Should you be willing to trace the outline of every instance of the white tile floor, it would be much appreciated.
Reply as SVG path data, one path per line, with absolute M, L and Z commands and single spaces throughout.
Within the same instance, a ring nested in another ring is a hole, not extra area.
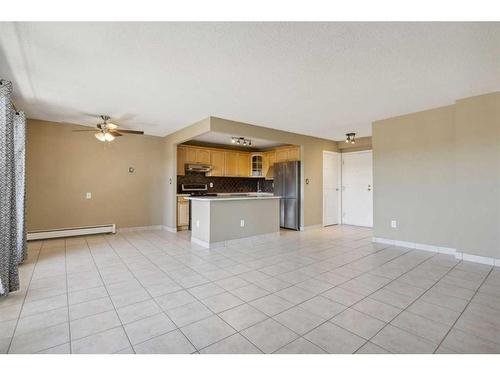
M 305 232 L 283 232 L 279 239 L 240 244 L 234 247 L 206 250 L 190 244 L 187 232 L 175 234 L 159 231 L 130 232 L 114 235 L 81 237 L 29 243 L 29 260 L 21 266 L 22 290 L 0 301 L 0 353 L 500 353 L 500 270 L 489 266 L 457 261 L 450 256 L 371 243 L 371 230 L 344 226 L 337 226 Z

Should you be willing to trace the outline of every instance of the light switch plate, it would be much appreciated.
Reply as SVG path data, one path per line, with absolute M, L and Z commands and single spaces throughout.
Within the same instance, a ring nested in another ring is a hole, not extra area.
M 200 227 L 200 223 L 199 220 L 196 220 L 196 227 L 199 228 Z
M 245 221 L 246 220 L 242 219 L 240 221 L 240 227 L 244 227 L 245 225 Z
M 209 185 L 210 188 L 213 188 L 213 182 L 210 182 Z
M 397 228 L 397 221 L 395 220 L 391 220 L 391 228 Z
M 91 199 L 92 197 L 92 196 L 91 192 L 86 192 L 86 199 Z

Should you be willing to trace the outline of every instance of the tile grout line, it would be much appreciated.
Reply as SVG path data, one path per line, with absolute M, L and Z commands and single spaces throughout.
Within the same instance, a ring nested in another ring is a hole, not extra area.
M 87 247 L 94 264 L 96 268 L 97 273 L 98 273 L 104 288 L 105 288 L 107 294 L 114 308 L 115 314 L 117 315 L 120 322 L 123 330 L 131 347 L 133 351 L 134 350 L 129 338 L 124 328 L 123 323 L 118 313 L 115 305 L 112 299 L 108 289 L 105 283 L 100 270 L 95 260 L 94 255 L 92 252 L 92 249 L 88 242 L 86 238 L 85 237 L 86 245 Z M 122 350 L 127 348 L 122 348 L 117 351 Z M 90 336 L 85 336 L 88 337 L 93 335 L 88 335 Z M 79 340 L 83 338 L 79 338 L 78 340 Z
M 417 301 L 427 292 L 431 289 L 443 279 L 449 273 L 463 261 L 459 261 L 445 273 L 434 283 L 428 288 L 420 295 L 401 311 L 388 322 L 368 340 L 370 342 L 381 347 L 386 350 L 391 351 L 385 348 L 381 345 L 371 342 L 372 339 L 385 328 L 393 321 L 404 312 Z M 421 336 L 408 331 L 400 327 L 394 326 L 395 327 L 415 336 L 425 340 L 433 344 L 430 340 Z
M 148 294 L 154 302 L 160 309 L 169 319 L 173 323 L 176 328 L 186 339 L 192 346 L 192 347 L 196 349 L 196 346 L 186 337 L 184 333 L 163 309 L 154 298 L 151 294 L 144 286 L 142 283 L 130 269 L 126 263 L 123 260 L 117 253 L 112 244 L 105 238 L 107 244 L 118 257 L 128 270 L 132 274 L 134 278 Z M 123 236 L 125 240 L 144 256 L 141 250 L 140 250 L 132 243 L 127 239 Z M 136 354 L 133 344 L 132 344 L 123 324 L 122 322 L 123 328 L 133 350 Z M 163 334 L 150 338 L 151 339 L 164 335 Z M 117 310 L 116 312 L 121 322 L 119 315 Z M 164 273 L 164 270 L 159 269 Z M 146 340 L 144 341 L 150 341 Z M 104 284 L 104 279 L 103 282 Z M 171 332 L 173 331 L 168 331 Z M 136 344 L 137 345 L 140 343 Z
M 10 353 L 11 348 L 17 329 L 20 319 L 21 321 L 21 316 L 27 296 L 29 288 L 33 279 L 33 277 L 42 249 L 42 244 L 44 243 L 41 243 L 40 248 L 37 254 L 36 260 L 34 260 L 33 268 L 31 274 L 26 290 L 21 307 L 12 336 L 8 347 L 6 353 Z
M 435 353 L 443 343 L 446 338 L 447 338 L 451 331 L 455 326 L 458 321 L 466 310 L 472 301 L 473 299 L 477 294 L 479 290 L 486 281 L 489 276 L 492 272 L 494 267 L 491 267 L 490 271 L 489 271 L 480 284 L 465 306 L 460 314 L 457 318 L 453 323 L 434 351 L 433 353 Z
M 67 310 L 68 323 L 69 341 L 69 352 L 71 355 L 72 351 L 72 345 L 71 326 L 71 322 L 69 308 L 70 310 L 69 301 L 69 288 L 68 281 L 67 254 L 67 241 L 65 238 L 64 242 L 65 246 L 65 270 L 66 286 L 66 290 Z

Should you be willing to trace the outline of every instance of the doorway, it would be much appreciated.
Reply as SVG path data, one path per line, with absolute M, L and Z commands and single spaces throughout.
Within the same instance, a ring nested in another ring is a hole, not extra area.
M 338 152 L 323 151 L 323 226 L 339 224 L 341 221 L 340 212 L 341 214 L 341 196 L 340 192 L 341 182 L 341 156 Z
M 361 152 L 342 153 L 342 223 L 344 224 L 368 227 L 373 227 L 373 174 L 372 151 L 361 151 Z

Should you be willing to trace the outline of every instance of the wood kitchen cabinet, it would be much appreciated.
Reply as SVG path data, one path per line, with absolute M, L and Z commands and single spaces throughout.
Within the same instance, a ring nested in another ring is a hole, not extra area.
M 238 170 L 237 175 L 240 177 L 249 177 L 250 175 L 250 154 L 248 153 L 238 153 L 237 159 L 238 161 Z
M 196 163 L 196 148 L 188 147 L 184 147 L 185 149 L 184 155 L 185 159 L 185 163 Z
M 212 170 L 206 175 L 213 176 L 224 176 L 226 175 L 225 170 L 225 152 L 221 151 L 211 150 L 210 153 L 210 163 L 212 166 Z
M 238 153 L 236 152 L 226 151 L 228 152 L 224 152 L 225 160 L 225 176 L 234 177 L 238 176 Z
M 276 162 L 278 162 L 295 161 L 300 160 L 300 147 L 298 146 L 290 146 L 288 147 L 281 147 L 276 149 Z
M 180 146 L 177 146 L 177 175 L 185 175 L 185 148 Z
M 210 164 L 211 160 L 210 150 L 209 149 L 201 148 L 197 148 L 196 151 L 196 163 L 205 164 Z
M 276 162 L 280 162 L 300 160 L 300 146 L 285 146 L 263 152 L 253 152 L 223 149 L 191 145 L 177 145 L 177 175 L 185 175 L 185 164 L 195 163 L 202 164 L 209 164 L 213 167 L 212 171 L 206 174 L 208 176 L 244 177 L 265 177 L 270 167 Z M 262 168 L 262 174 L 258 171 Z
M 189 224 L 189 202 L 185 197 L 179 196 L 181 197 L 177 197 L 177 227 L 187 227 Z

